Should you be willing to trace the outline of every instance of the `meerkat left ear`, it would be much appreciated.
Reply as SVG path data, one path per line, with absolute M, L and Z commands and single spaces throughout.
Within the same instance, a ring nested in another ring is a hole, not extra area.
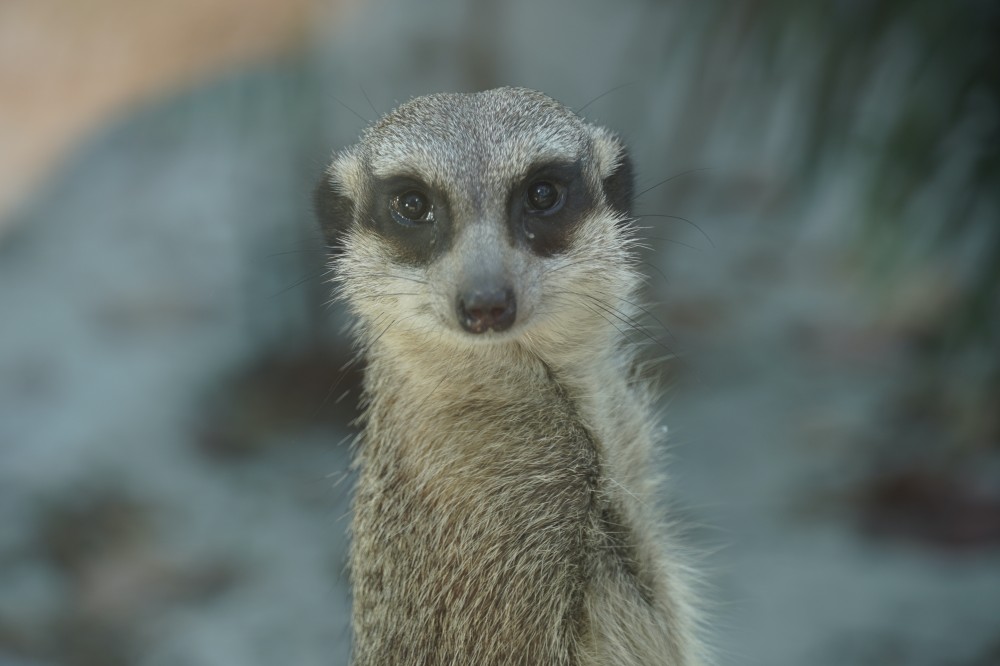
M 339 251 L 341 238 L 353 220 L 354 210 L 354 205 L 350 198 L 341 192 L 334 182 L 330 170 L 325 170 L 315 188 L 313 195 L 313 201 L 314 211 L 329 250 L 335 252 Z
M 617 136 L 605 129 L 597 127 L 594 133 L 595 149 L 602 178 L 602 185 L 607 202 L 617 212 L 629 218 L 632 214 L 632 202 L 634 191 L 633 165 L 624 142 Z
M 340 245 L 340 238 L 351 219 L 354 209 L 349 199 L 337 191 L 330 179 L 330 174 L 325 171 L 313 191 L 313 210 L 328 247 L 332 250 L 336 250 Z

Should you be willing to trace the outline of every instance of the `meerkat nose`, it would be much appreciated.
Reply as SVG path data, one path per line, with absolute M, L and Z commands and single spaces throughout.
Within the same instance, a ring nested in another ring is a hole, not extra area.
M 516 301 L 513 289 L 507 286 L 502 287 L 470 289 L 459 295 L 457 306 L 458 319 L 462 327 L 470 333 L 479 334 L 491 329 L 498 332 L 509 329 L 514 323 L 516 316 Z

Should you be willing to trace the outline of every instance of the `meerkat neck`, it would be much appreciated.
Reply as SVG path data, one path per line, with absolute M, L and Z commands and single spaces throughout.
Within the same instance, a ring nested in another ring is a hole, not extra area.
M 449 381 L 448 374 L 427 376 L 375 358 L 369 368 L 369 410 L 360 459 L 362 477 L 356 500 L 352 568 L 355 586 L 355 628 L 358 646 L 357 663 L 447 663 L 476 656 L 470 663 L 576 663 L 570 659 L 585 630 L 584 593 L 596 505 L 601 503 L 601 457 L 598 444 L 578 412 L 578 405 L 543 364 L 479 376 L 479 382 Z M 428 398 L 413 399 L 413 392 Z
M 562 664 L 577 666 L 610 663 L 627 653 L 627 664 L 689 664 L 696 648 L 687 591 L 662 555 L 654 499 L 656 483 L 648 458 L 651 440 L 648 405 L 612 355 L 592 355 L 591 372 L 561 372 L 535 355 L 510 353 L 501 368 L 473 362 L 477 357 L 452 356 L 449 363 L 428 360 L 432 355 L 372 354 L 369 366 L 367 423 L 359 453 L 361 476 L 356 494 L 352 559 L 358 665 L 393 663 Z M 401 363 L 400 358 L 421 359 L 415 366 Z

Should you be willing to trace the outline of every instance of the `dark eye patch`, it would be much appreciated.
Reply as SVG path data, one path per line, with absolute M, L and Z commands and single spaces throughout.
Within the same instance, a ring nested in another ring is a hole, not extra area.
M 540 256 L 551 256 L 566 251 L 580 222 L 597 203 L 586 186 L 581 162 L 557 163 L 537 165 L 512 191 L 509 200 L 509 222 L 511 231 L 516 241 Z
M 452 228 L 447 198 L 415 177 L 399 176 L 376 180 L 359 222 L 384 239 L 399 262 L 410 265 L 426 265 L 448 249 L 451 240 Z

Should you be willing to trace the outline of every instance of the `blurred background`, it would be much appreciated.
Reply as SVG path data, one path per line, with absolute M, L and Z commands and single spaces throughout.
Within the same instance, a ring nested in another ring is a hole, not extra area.
M 358 381 L 325 279 L 323 249 L 310 212 L 311 190 L 333 149 L 352 143 L 366 124 L 414 94 L 515 84 L 538 88 L 624 135 L 636 163 L 650 322 L 629 335 L 668 360 L 663 365 L 670 479 L 663 492 L 704 572 L 719 665 L 1000 665 L 1000 30 L 995 1 L 673 2 L 653 0 L 447 0 L 132 2 L 121 0 L 5 0 L 0 6 L 0 666 L 347 664 L 349 648 L 345 531 L 349 521 L 349 441 Z

